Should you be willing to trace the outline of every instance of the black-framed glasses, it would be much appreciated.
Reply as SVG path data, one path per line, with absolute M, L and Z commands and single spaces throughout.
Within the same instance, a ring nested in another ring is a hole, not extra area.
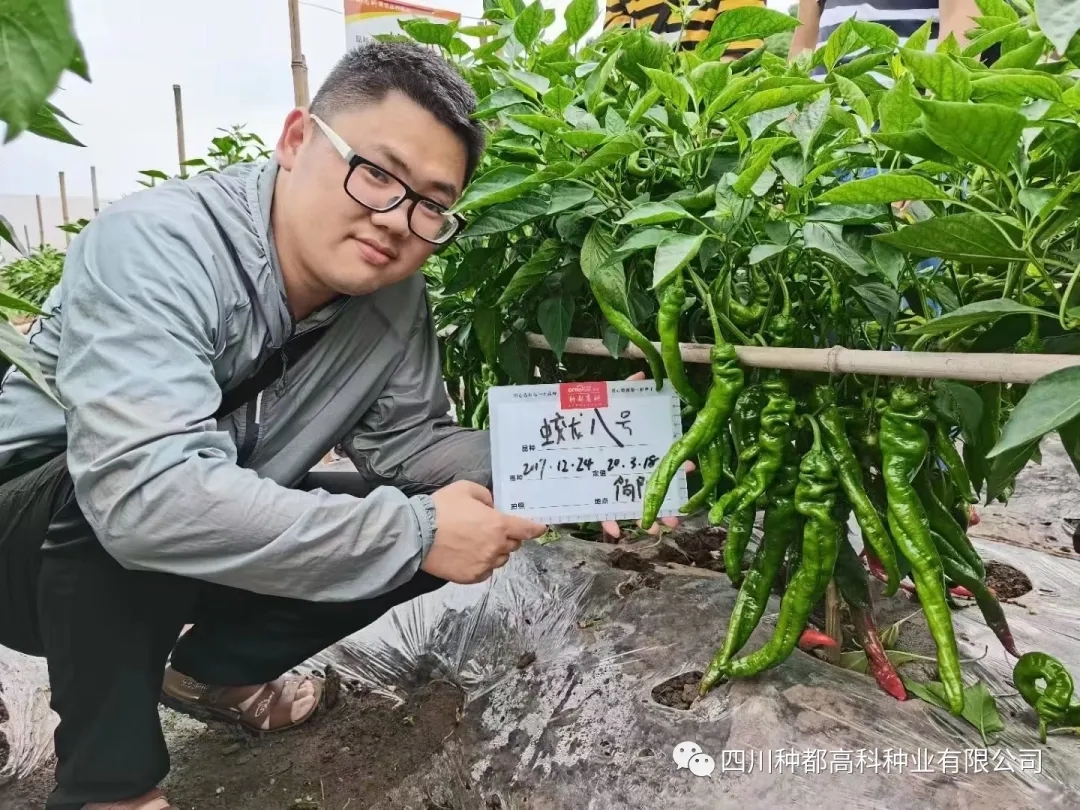
M 407 201 L 411 203 L 408 210 L 408 223 L 411 232 L 430 244 L 441 245 L 450 241 L 465 226 L 465 220 L 459 215 L 450 213 L 445 206 L 419 194 L 395 176 L 375 163 L 357 154 L 346 141 L 317 116 L 310 116 L 342 157 L 350 166 L 344 182 L 344 191 L 357 203 L 379 214 L 390 211 Z

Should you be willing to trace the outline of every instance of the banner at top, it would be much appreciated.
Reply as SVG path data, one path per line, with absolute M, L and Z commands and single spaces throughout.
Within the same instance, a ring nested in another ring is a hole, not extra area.
M 346 30 L 346 44 L 349 49 L 355 47 L 365 39 L 378 34 L 404 34 L 398 22 L 416 19 L 426 19 L 437 22 L 459 21 L 461 14 L 452 11 L 422 6 L 397 0 L 344 0 L 344 10 Z

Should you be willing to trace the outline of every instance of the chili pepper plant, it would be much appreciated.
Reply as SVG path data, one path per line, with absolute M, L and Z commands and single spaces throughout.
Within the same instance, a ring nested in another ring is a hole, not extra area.
M 685 405 L 684 435 L 656 468 L 642 503 L 643 525 L 651 525 L 673 475 L 686 458 L 697 461 L 702 484 L 684 509 L 727 527 L 726 570 L 740 592 L 723 641 L 700 688 L 777 666 L 789 655 L 830 578 L 837 577 L 877 682 L 896 698 L 906 694 L 877 637 L 865 570 L 844 527 L 854 513 L 867 559 L 892 593 L 910 577 L 937 645 L 943 704 L 960 715 L 965 688 L 945 589 L 967 587 L 1006 650 L 1020 654 L 967 533 L 970 504 L 1009 499 L 1018 472 L 1038 456 L 1040 439 L 1056 430 L 1080 470 L 1080 368 L 1065 369 L 1028 386 L 799 373 L 739 367 L 735 345 L 925 352 L 1080 353 L 1080 17 L 1022 0 L 982 0 L 965 47 L 951 37 L 929 50 L 929 24 L 901 45 L 891 29 L 871 22 L 845 21 L 816 52 L 793 64 L 760 48 L 735 61 L 723 58 L 727 43 L 789 32 L 798 22 L 780 12 L 747 8 L 725 12 L 695 51 L 678 52 L 642 31 L 611 31 L 583 44 L 600 11 L 594 0 L 571 1 L 555 36 L 555 14 L 537 2 L 488 1 L 482 26 L 407 22 L 408 36 L 444 50 L 476 90 L 490 145 L 481 169 L 456 208 L 469 222 L 460 239 L 429 267 L 449 390 L 463 423 L 486 427 L 485 391 L 491 385 L 619 378 L 643 365 L 620 357 L 630 343 L 643 350 L 651 378 L 669 381 Z M 784 564 L 790 574 L 771 641 L 758 651 L 742 651 Z M 569 336 L 602 338 L 611 358 L 582 357 L 564 351 Z M 712 344 L 710 367 L 682 364 L 679 341 Z M 764 537 L 743 572 L 755 515 L 764 511 Z M 530 349 L 529 332 L 543 334 L 552 351 Z

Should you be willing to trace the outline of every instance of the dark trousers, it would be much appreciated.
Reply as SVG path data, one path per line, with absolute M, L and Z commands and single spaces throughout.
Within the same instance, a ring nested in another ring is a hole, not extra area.
M 227 686 L 256 684 L 273 680 L 343 638 L 368 625 L 396 605 L 442 586 L 445 582 L 420 571 L 408 584 L 377 598 L 351 603 L 317 603 L 262 595 L 168 574 L 127 571 L 95 539 L 76 503 L 64 455 L 0 487 L 0 645 L 48 659 L 52 706 L 61 719 L 55 734 L 57 786 L 46 806 L 50 810 L 78 810 L 84 803 L 116 801 L 136 797 L 155 787 L 169 771 L 169 760 L 157 710 L 164 669 L 171 653 L 174 668 L 202 683 Z M 363 481 L 358 474 L 328 473 L 305 478 L 300 486 L 363 495 Z M 67 541 L 43 554 L 41 548 L 46 536 Z M 190 622 L 195 626 L 178 641 L 182 627 Z

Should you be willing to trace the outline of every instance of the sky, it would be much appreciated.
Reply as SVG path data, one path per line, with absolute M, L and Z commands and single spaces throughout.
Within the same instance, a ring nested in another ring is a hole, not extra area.
M 86 146 L 80 149 L 25 134 L 0 149 L 0 195 L 58 195 L 58 171 L 64 171 L 69 197 L 90 197 L 90 165 L 96 166 L 100 198 L 106 201 L 137 189 L 138 170 L 158 168 L 174 175 L 178 170 L 173 85 L 182 87 L 186 150 L 189 158 L 202 155 L 219 128 L 242 124 L 273 144 L 293 103 L 287 0 L 186 0 L 182 3 L 161 3 L 144 0 L 70 0 L 76 30 L 87 56 L 92 83 L 66 73 L 52 101 L 77 123 L 69 128 Z M 301 0 L 301 34 L 312 94 L 347 47 L 342 0 Z M 482 0 L 428 0 L 427 4 L 478 17 L 482 10 Z M 544 5 L 558 12 L 557 32 L 567 0 L 545 0 Z M 789 0 L 768 4 L 785 10 Z

